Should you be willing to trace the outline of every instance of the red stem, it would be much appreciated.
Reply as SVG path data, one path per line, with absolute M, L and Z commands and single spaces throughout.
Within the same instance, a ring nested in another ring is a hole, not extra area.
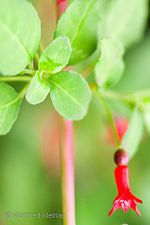
M 74 166 L 73 147 L 73 122 L 62 118 L 62 128 L 61 141 L 61 152 L 62 172 L 62 209 L 64 217 L 63 220 L 63 225 L 75 225 L 75 201 L 74 182 Z M 63 1 L 59 4 L 58 9 L 58 19 L 66 9 L 68 5 L 69 0 L 65 1 Z
M 75 206 L 74 187 L 74 170 L 73 151 L 73 122 L 65 119 L 62 119 L 62 132 L 63 130 L 62 139 L 62 150 L 61 154 L 62 162 L 62 203 L 63 213 L 65 216 L 65 218 L 63 218 L 63 224 L 66 225 L 75 225 Z

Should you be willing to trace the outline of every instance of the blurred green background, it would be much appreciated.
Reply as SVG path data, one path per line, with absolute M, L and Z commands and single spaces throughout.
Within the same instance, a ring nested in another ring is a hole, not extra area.
M 5 225 L 45 225 L 49 224 L 54 225 L 58 225 L 62 224 L 61 219 L 50 219 L 46 218 L 34 219 L 21 219 L 5 218 L 5 212 L 34 213 L 61 213 L 61 176 L 59 149 L 58 141 L 59 139 L 59 116 L 54 110 L 49 98 L 43 103 L 36 106 L 31 106 L 23 100 L 19 116 L 10 133 L 5 136 L 0 137 L 0 224 Z M 150 195 L 149 191 L 150 185 L 150 158 L 149 156 L 150 136 L 145 132 L 142 142 L 137 153 L 129 164 L 131 189 L 134 195 L 143 200 L 144 204 L 138 206 L 142 216 L 139 218 L 130 208 L 126 215 L 120 208 L 108 219 L 108 213 L 112 207 L 114 198 L 116 197 L 117 193 L 114 177 L 114 171 L 115 165 L 113 161 L 114 147 L 107 143 L 107 137 L 106 129 L 108 122 L 102 104 L 98 105 L 93 97 L 88 114 L 82 121 L 74 123 L 74 144 L 75 166 L 76 177 L 75 181 L 76 195 L 76 215 L 77 225 L 98 225 L 102 224 L 109 225 L 119 225 L 123 224 L 136 225 L 146 225 L 150 224 L 149 211 L 150 213 Z M 126 69 L 124 75 L 120 81 L 113 89 L 119 92 L 133 91 L 145 89 L 150 87 L 150 31 L 148 25 L 147 30 L 142 41 L 127 52 L 125 56 Z M 56 24 L 56 1 L 52 0 L 33 0 L 32 2 L 35 6 L 42 22 L 42 39 L 46 47 L 52 40 Z M 115 114 L 120 113 L 125 116 L 130 117 L 130 111 L 123 105 L 118 102 L 111 102 L 112 109 Z M 13 84 L 17 90 L 21 87 L 16 84 Z

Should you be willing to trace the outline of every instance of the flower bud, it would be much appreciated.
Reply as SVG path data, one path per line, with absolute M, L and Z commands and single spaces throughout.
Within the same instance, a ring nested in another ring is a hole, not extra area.
M 122 139 L 128 128 L 128 126 L 129 122 L 127 118 L 121 117 L 117 115 L 115 116 L 114 117 L 114 123 L 116 131 L 119 141 L 120 143 Z M 112 145 L 115 145 L 116 143 L 112 129 L 109 125 L 106 130 L 106 142 Z
M 114 155 L 114 160 L 117 166 L 118 165 L 127 165 L 129 161 L 129 157 L 127 152 L 125 150 L 121 149 L 119 149 L 119 151 L 118 149 Z

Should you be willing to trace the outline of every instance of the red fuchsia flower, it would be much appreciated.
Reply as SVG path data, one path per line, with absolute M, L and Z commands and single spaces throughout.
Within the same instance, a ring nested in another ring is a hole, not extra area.
M 57 3 L 57 5 L 61 4 L 63 2 L 68 1 L 66 0 L 58 0 Z
M 118 194 L 113 203 L 113 207 L 111 211 L 109 212 L 109 216 L 120 207 L 121 207 L 122 211 L 123 209 L 125 213 L 127 212 L 129 208 L 132 208 L 140 217 L 140 213 L 138 209 L 137 208 L 137 203 L 142 203 L 142 200 L 139 199 L 134 196 L 131 192 L 129 182 L 129 168 L 125 165 L 119 164 L 115 170 L 115 177 L 118 193 Z
M 125 118 L 124 117 L 120 117 L 116 116 L 115 118 L 114 116 L 114 121 L 115 127 L 119 141 L 120 143 L 124 135 L 128 128 L 129 121 Z M 106 132 L 107 132 L 108 135 L 108 139 L 109 143 L 115 145 L 115 140 L 113 132 L 111 128 L 112 127 L 108 127 Z

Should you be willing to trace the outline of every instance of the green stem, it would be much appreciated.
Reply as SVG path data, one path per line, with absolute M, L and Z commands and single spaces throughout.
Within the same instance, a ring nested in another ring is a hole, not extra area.
M 119 93 L 111 91 L 105 91 L 103 94 L 104 97 L 110 99 L 119 100 L 123 101 L 127 103 L 134 103 L 138 101 L 143 100 L 146 98 L 150 98 L 150 90 L 141 90 L 143 91 L 139 91 L 132 93 Z
M 42 41 L 41 39 L 39 47 L 39 51 L 40 55 L 41 55 L 45 48 L 44 49 L 44 45 Z
M 0 83 L 1 81 L 10 82 L 17 82 L 15 81 L 20 82 L 26 82 L 31 81 L 32 77 L 28 76 L 14 76 L 10 77 L 0 77 Z
M 39 61 L 39 57 L 38 53 L 36 53 L 35 58 L 35 59 L 38 65 Z
M 26 69 L 20 73 L 20 75 L 29 74 L 32 76 L 34 76 L 36 72 L 36 70 L 32 70 Z
M 33 63 L 33 62 L 32 60 L 28 66 L 29 70 L 34 70 Z
M 29 86 L 30 83 L 27 83 L 24 87 L 19 93 L 19 98 L 21 98 L 22 99 L 25 95 Z
M 127 99 L 130 99 L 128 100 L 138 98 L 143 98 L 150 97 L 150 90 L 149 89 L 147 90 L 143 90 L 132 93 L 128 93 L 126 96 L 124 95 L 123 94 L 124 98 L 127 96 Z
M 146 89 L 148 90 L 143 90 L 132 92 L 125 93 L 121 93 L 115 92 L 111 90 L 106 90 L 103 92 L 103 96 L 106 98 L 110 99 L 119 100 L 123 101 L 127 103 L 134 103 L 140 100 L 144 100 L 146 98 L 150 98 L 150 89 Z M 99 88 L 98 85 L 91 83 L 89 83 L 89 85 L 92 91 L 95 90 L 97 90 Z
M 113 131 L 116 142 L 118 149 L 121 148 L 121 144 L 118 138 L 118 137 L 115 126 L 114 122 L 113 117 L 109 108 L 104 98 L 101 93 L 97 90 L 94 91 L 96 94 L 101 100 L 102 101 L 106 111 L 110 124 Z

